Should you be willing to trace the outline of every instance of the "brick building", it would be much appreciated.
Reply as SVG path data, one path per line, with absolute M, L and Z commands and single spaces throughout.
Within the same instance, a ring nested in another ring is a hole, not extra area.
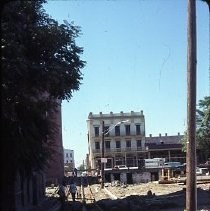
M 63 148 L 62 133 L 62 129 L 61 110 L 61 100 L 57 100 L 57 106 L 54 111 L 50 114 L 54 120 L 57 125 L 57 127 L 56 131 L 54 135 L 54 139 L 51 143 L 50 141 L 49 147 L 51 147 L 53 151 L 53 155 L 51 160 L 49 162 L 49 168 L 46 169 L 46 179 L 47 183 L 51 182 L 52 183 L 57 184 L 62 182 L 64 175 L 64 159 Z
M 53 184 L 61 183 L 63 179 L 64 175 L 64 166 L 63 151 L 61 123 L 61 101 L 57 101 L 57 107 L 53 112 L 49 114 L 54 120 L 57 124 L 57 129 L 54 135 L 54 140 L 50 142 L 49 147 L 52 147 L 54 153 L 53 154 L 52 158 L 49 162 L 49 168 L 46 168 L 45 171 L 37 170 L 38 171 L 33 171 L 31 176 L 29 177 L 23 174 L 24 175 L 17 174 L 15 182 L 15 200 L 16 210 L 19 211 L 32 209 L 33 206 L 37 206 L 41 201 L 45 199 L 45 188 L 46 184 L 55 183 Z

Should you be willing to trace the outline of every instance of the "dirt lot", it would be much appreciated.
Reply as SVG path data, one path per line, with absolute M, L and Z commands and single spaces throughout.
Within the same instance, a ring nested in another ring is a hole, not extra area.
M 110 197 L 116 201 L 120 201 L 121 204 L 135 199 L 146 201 L 151 204 L 153 203 L 160 207 L 156 210 L 168 210 L 175 211 L 184 210 L 185 205 L 185 201 L 186 191 L 185 192 L 186 185 L 182 184 L 159 184 L 156 182 L 152 182 L 148 183 L 136 185 L 120 186 L 111 186 L 111 184 L 106 184 L 105 191 L 101 190 L 99 185 L 92 185 L 93 194 L 96 195 L 96 201 L 104 201 L 104 199 L 108 199 Z M 210 183 L 205 184 L 197 184 L 197 198 L 198 210 L 210 210 Z M 148 197 L 146 196 L 149 190 L 155 195 Z M 165 202 L 166 206 L 159 206 L 164 205 Z M 114 201 L 112 205 L 114 207 Z
M 117 186 L 119 187 L 113 187 L 109 185 L 110 186 L 106 187 L 110 192 L 117 196 L 117 198 L 122 198 L 131 195 L 147 195 L 147 193 L 150 189 L 156 196 L 164 195 L 168 195 L 169 194 L 178 192 L 183 190 L 183 188 L 186 188 L 186 185 L 182 184 L 159 184 L 156 182 L 150 182 L 148 183 L 136 185 L 128 185 L 127 187 L 123 187 Z M 204 190 L 209 190 L 210 184 L 210 183 L 206 183 L 208 184 L 199 184 L 198 183 L 197 188 Z
M 106 183 L 104 189 L 101 189 L 100 184 L 91 185 L 92 194 L 94 195 L 96 202 L 91 205 L 92 201 L 87 201 L 88 205 L 86 208 L 87 211 L 96 211 L 100 206 L 100 210 L 107 211 L 150 211 L 162 210 L 169 211 L 182 211 L 185 209 L 186 185 L 182 184 L 160 184 L 156 182 L 149 182 L 136 185 L 118 186 L 113 186 L 110 184 Z M 206 211 L 210 211 L 210 183 L 204 184 L 197 184 L 197 204 L 198 210 Z M 68 208 L 74 206 L 75 210 L 83 210 L 81 200 L 77 199 L 77 203 L 73 205 L 71 199 L 69 199 L 66 210 L 72 210 Z M 85 186 L 85 197 L 90 198 L 90 195 L 86 192 L 90 192 L 89 188 Z M 52 196 L 55 191 L 55 189 L 50 189 L 46 192 Z M 148 197 L 148 191 L 151 191 L 150 195 Z M 80 188 L 78 186 L 78 191 Z

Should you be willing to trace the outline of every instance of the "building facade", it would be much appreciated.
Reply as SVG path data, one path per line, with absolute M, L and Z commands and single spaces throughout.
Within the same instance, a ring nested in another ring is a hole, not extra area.
M 94 114 L 90 111 L 87 122 L 88 132 L 89 162 L 91 169 L 100 169 L 101 164 L 102 150 L 102 122 L 104 122 L 104 157 L 107 158 L 107 162 L 105 164 L 105 168 L 114 168 L 114 166 L 125 165 L 128 167 L 137 166 L 141 165 L 142 158 L 146 157 L 145 138 L 145 120 L 144 116 L 143 111 L 137 112 L 132 111 L 128 113 L 121 112 L 119 113 L 115 113 L 111 112 L 108 114 L 104 114 L 101 112 L 98 114 Z
M 165 158 L 165 161 L 168 162 L 173 162 L 177 161 L 183 163 L 187 162 L 186 161 L 186 153 L 182 151 L 182 146 L 181 141 L 183 137 L 184 136 L 179 134 L 181 133 L 179 133 L 176 135 L 172 135 L 168 136 L 166 132 L 164 136 L 163 137 L 160 133 L 159 136 L 154 136 L 153 138 L 152 134 L 148 135 L 150 136 L 145 138 L 146 142 L 147 158 Z
M 44 172 L 40 171 L 33 171 L 31 176 L 30 177 L 22 176 L 18 173 L 15 181 L 15 203 L 16 211 L 21 211 L 32 210 L 32 208 L 37 206 L 42 201 L 46 199 L 45 192 L 45 176 Z
M 74 152 L 74 150 L 68 149 L 64 149 L 64 165 L 69 164 L 72 168 L 73 170 L 75 167 Z

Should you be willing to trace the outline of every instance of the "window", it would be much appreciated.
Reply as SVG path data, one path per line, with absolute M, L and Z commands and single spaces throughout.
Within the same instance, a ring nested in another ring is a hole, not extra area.
M 95 149 L 100 149 L 100 143 L 99 142 L 95 142 Z
M 141 140 L 136 140 L 136 144 L 137 148 L 141 148 L 142 147 L 141 144 Z
M 110 149 L 110 141 L 105 141 L 105 147 L 106 149 Z
M 120 141 L 116 141 L 116 148 L 121 148 L 121 142 Z
M 127 136 L 130 135 L 130 125 L 125 125 L 126 133 Z
M 106 168 L 112 168 L 112 159 L 107 159 Z
M 72 153 L 70 153 L 70 157 L 72 158 Z
M 126 140 L 126 148 L 131 148 L 131 140 Z
M 116 126 L 115 129 L 115 134 L 116 136 L 120 136 L 120 126 Z
M 116 157 L 115 164 L 116 165 L 123 165 L 123 158 L 119 157 Z
M 95 137 L 98 137 L 99 135 L 99 127 L 97 126 L 98 127 L 94 127 L 95 133 Z
M 66 153 L 66 157 L 68 158 L 68 153 Z
M 105 126 L 104 129 L 105 136 L 109 136 L 109 131 L 108 133 L 109 129 L 109 126 Z
M 136 127 L 136 135 L 141 135 L 141 133 L 140 124 L 137 124 Z

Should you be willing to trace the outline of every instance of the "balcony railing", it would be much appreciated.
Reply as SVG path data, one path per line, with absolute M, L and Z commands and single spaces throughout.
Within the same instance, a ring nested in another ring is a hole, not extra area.
M 120 148 L 115 148 L 117 149 L 111 149 L 116 151 L 114 152 L 121 152 L 123 150 Z
M 127 147 L 123 148 L 105 148 L 105 153 L 114 152 L 112 153 L 117 152 L 136 152 L 145 151 L 145 148 L 141 147 Z M 93 149 L 92 152 L 95 153 L 101 153 L 101 149 Z
M 116 133 L 110 133 L 105 135 L 105 138 L 109 138 L 120 137 L 127 137 L 127 138 L 135 136 L 136 137 L 144 137 L 145 135 L 145 133 L 143 132 L 139 133 L 141 134 L 137 134 L 134 132 L 129 133 L 131 134 L 127 134 L 122 132 L 119 134 L 120 133 L 114 134 Z M 90 137 L 93 138 L 97 138 L 95 139 L 100 138 L 101 140 L 101 135 L 95 135 L 97 136 L 94 135 Z
M 92 149 L 92 152 L 95 153 L 101 153 L 101 149 Z

